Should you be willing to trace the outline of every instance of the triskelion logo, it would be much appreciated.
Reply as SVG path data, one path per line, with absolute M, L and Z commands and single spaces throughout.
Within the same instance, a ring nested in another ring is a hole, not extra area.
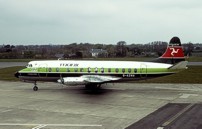
M 177 54 L 179 50 L 179 49 L 174 50 L 176 49 L 174 48 L 170 48 L 171 51 L 172 49 L 171 55 L 174 56 L 174 54 Z

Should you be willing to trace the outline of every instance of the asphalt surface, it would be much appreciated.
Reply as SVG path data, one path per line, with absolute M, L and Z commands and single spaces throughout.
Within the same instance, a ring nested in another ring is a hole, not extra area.
M 201 66 L 202 64 L 202 62 L 188 62 L 188 65 L 191 66 Z
M 128 129 L 201 129 L 202 127 L 202 104 L 184 103 L 170 103 L 166 105 L 154 112 L 137 122 L 126 128 Z
M 0 62 L 0 68 L 3 68 L 17 66 L 26 66 L 27 64 L 27 62 Z
M 202 117 L 202 110 L 201 105 L 202 99 L 202 84 L 146 84 L 124 83 L 103 85 L 99 91 L 94 91 L 86 90 L 83 86 L 71 87 L 63 87 L 59 84 L 55 83 L 38 83 L 39 90 L 36 92 L 32 90 L 33 84 L 20 82 L 10 82 L 0 81 L 0 129 L 68 129 L 96 129 L 116 129 L 129 128 L 137 126 L 141 127 L 141 129 L 154 129 L 165 129 L 169 128 L 176 129 L 201 129 Z

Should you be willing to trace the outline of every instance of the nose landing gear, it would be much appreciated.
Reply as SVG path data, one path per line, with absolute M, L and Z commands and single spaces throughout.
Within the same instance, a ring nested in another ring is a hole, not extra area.
M 38 89 L 36 81 L 35 80 L 33 90 L 36 91 L 38 91 Z

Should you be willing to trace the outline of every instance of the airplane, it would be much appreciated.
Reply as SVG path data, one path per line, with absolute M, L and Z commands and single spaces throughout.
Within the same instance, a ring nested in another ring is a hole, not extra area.
M 177 37 L 173 37 L 170 41 L 164 54 L 160 57 L 154 60 L 145 62 L 133 61 L 97 61 L 75 60 L 54 60 L 36 61 L 32 61 L 28 63 L 27 67 L 15 73 L 15 77 L 16 77 L 25 82 L 33 82 L 34 84 L 33 90 L 36 91 L 38 90 L 37 83 L 39 81 L 57 82 L 66 85 L 85 85 L 86 88 L 91 89 L 98 89 L 102 84 L 109 83 L 113 83 L 124 82 L 126 81 L 147 79 L 164 76 L 176 73 L 182 70 L 187 68 L 187 61 L 185 61 L 183 50 L 180 39 Z

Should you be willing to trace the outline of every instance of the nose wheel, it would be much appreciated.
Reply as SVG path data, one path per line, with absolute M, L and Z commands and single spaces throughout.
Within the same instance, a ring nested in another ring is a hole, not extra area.
M 34 91 L 38 91 L 38 87 L 36 86 L 34 86 L 33 89 Z
M 34 91 L 38 91 L 38 88 L 36 83 L 35 81 L 33 89 Z

